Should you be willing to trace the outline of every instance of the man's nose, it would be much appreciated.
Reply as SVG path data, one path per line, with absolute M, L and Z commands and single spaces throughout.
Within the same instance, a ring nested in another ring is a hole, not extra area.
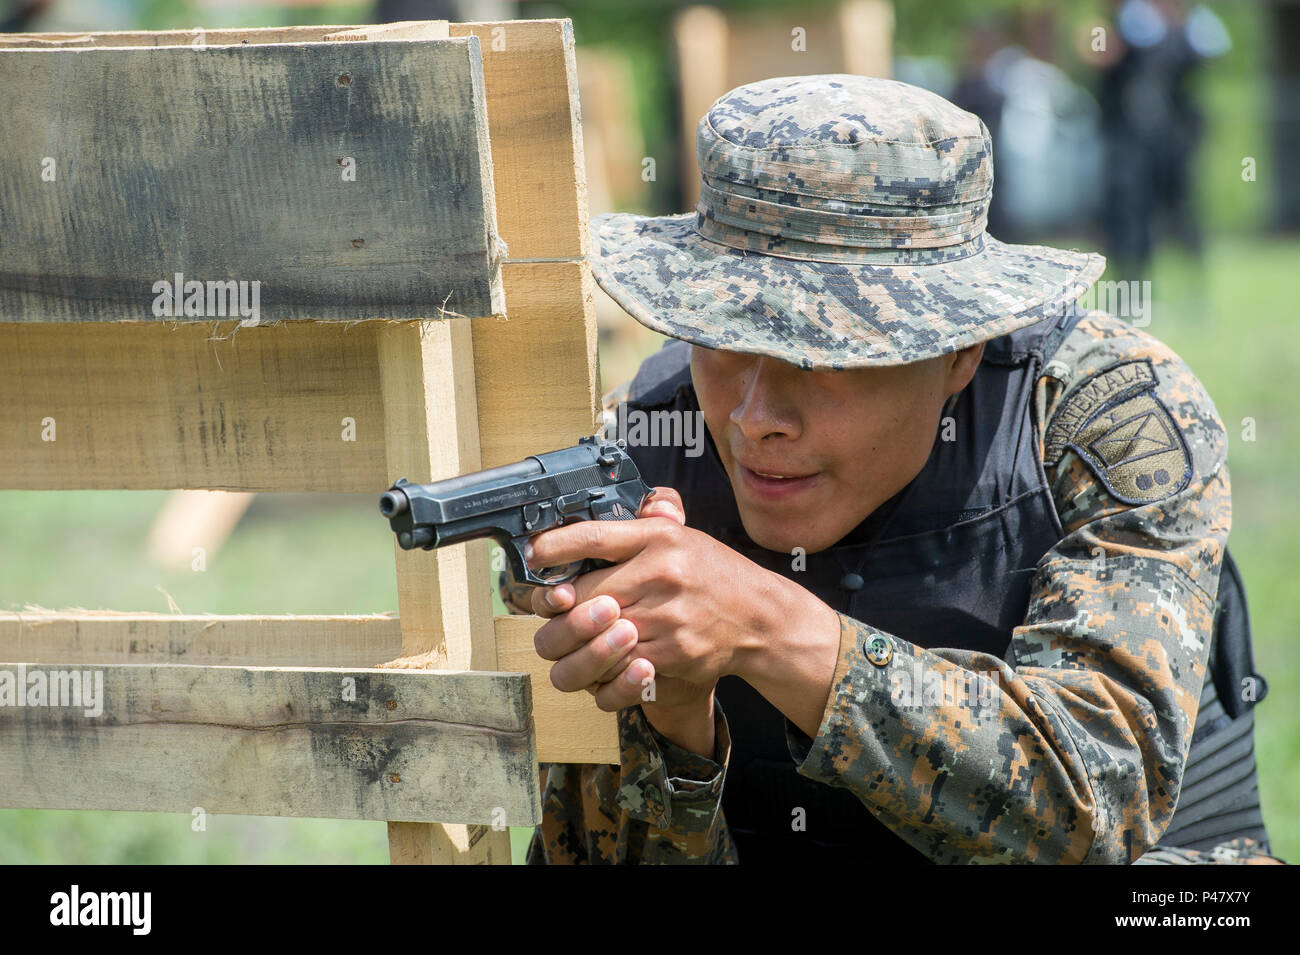
M 755 443 L 772 434 L 778 434 L 795 439 L 800 432 L 799 420 L 793 403 L 790 379 L 779 366 L 784 363 L 759 355 L 742 373 L 742 392 L 738 403 L 729 415 L 731 422 L 737 426 L 748 441 Z

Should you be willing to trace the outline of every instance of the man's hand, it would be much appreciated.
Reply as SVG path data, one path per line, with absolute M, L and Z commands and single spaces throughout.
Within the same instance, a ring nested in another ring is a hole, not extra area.
M 637 624 L 624 615 L 623 602 L 597 583 L 613 569 L 606 569 L 551 588 L 537 587 L 531 593 L 533 613 L 554 620 L 539 630 L 534 642 L 542 658 L 558 661 L 551 671 L 552 684 L 564 691 L 586 690 L 594 695 L 600 708 L 611 711 L 645 702 L 647 708 L 684 707 L 699 708 L 709 704 L 716 679 L 706 686 L 664 675 L 641 653 L 632 653 L 642 639 Z M 664 517 L 679 529 L 685 526 L 684 510 L 678 493 L 670 488 L 657 488 L 638 513 L 638 518 Z M 545 566 L 553 547 L 584 547 L 591 538 L 585 537 L 557 542 L 551 539 L 554 530 L 533 539 L 529 566 Z M 631 544 L 642 549 L 661 535 L 664 529 L 661 525 Z M 542 537 L 548 538 L 541 550 L 536 546 Z M 602 530 L 613 522 L 602 522 L 597 534 Z M 583 596 L 579 599 L 574 585 L 580 586 Z M 581 525 L 571 525 L 564 530 L 575 530 Z
M 713 752 L 713 692 L 721 675 L 738 674 L 793 717 L 797 725 L 817 730 L 839 649 L 840 619 L 831 609 L 796 584 L 757 565 L 703 532 L 685 526 L 684 507 L 675 489 L 659 487 L 631 521 L 586 521 L 551 529 L 534 538 L 527 559 L 531 567 L 559 566 L 590 556 L 614 563 L 553 587 L 538 587 L 530 595 L 534 612 L 550 619 L 535 635 L 535 648 L 544 659 L 556 661 L 550 672 L 553 685 L 565 692 L 587 689 L 605 712 L 638 705 L 659 732 L 686 748 L 710 757 Z
M 551 672 L 552 684 L 563 691 L 590 690 L 603 710 L 611 711 L 644 702 L 658 708 L 685 706 L 706 710 L 719 676 L 735 671 L 739 653 L 761 640 L 762 631 L 771 624 L 768 600 L 775 576 L 702 532 L 685 526 L 684 507 L 675 489 L 659 487 L 632 521 L 585 521 L 550 530 L 533 538 L 529 566 L 558 566 L 583 557 L 600 557 L 615 564 L 553 587 L 535 589 L 532 594 L 533 611 L 551 620 L 535 634 L 536 651 L 545 659 L 557 661 Z M 652 700 L 647 681 L 654 679 Z

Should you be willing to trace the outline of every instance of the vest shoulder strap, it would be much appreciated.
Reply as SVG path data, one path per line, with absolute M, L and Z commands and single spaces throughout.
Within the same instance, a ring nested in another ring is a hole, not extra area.
M 1034 353 L 1046 360 L 1050 358 L 1086 312 L 1073 304 L 1058 316 L 1050 316 L 1037 323 L 990 341 L 986 344 L 983 361 L 998 365 L 1018 365 L 1023 363 Z
M 627 402 L 642 407 L 648 407 L 672 403 L 680 389 L 691 387 L 690 362 L 690 345 L 682 340 L 671 339 L 661 347 L 659 351 L 643 361 L 628 390 Z

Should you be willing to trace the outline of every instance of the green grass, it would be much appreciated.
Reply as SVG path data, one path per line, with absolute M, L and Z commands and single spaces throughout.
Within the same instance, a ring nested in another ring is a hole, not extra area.
M 388 864 L 387 824 L 381 822 L 207 815 L 203 831 L 194 830 L 192 817 L 182 814 L 119 812 L 11 810 L 0 812 L 0 863 L 59 864 Z M 510 834 L 513 861 L 522 863 L 533 829 L 513 827 Z
M 1296 387 L 1300 380 L 1300 360 L 1296 353 L 1294 274 L 1300 255 L 1300 240 L 1252 241 L 1228 238 L 1211 243 L 1203 266 L 1173 253 L 1159 257 L 1151 280 L 1157 308 L 1148 330 L 1180 354 L 1211 393 L 1229 436 L 1229 466 L 1232 480 L 1233 522 L 1229 545 L 1243 575 L 1251 617 L 1256 667 L 1269 683 L 1269 695 L 1256 709 L 1256 741 L 1263 810 L 1276 854 L 1300 862 L 1300 661 L 1300 604 L 1296 602 L 1295 575 L 1300 566 L 1300 521 L 1295 501 L 1300 457 L 1300 429 L 1295 412 Z M 1247 417 L 1255 420 L 1255 441 L 1242 440 Z
M 1158 257 L 1152 277 L 1156 306 L 1148 331 L 1178 351 L 1208 388 L 1229 431 L 1234 513 L 1230 545 L 1245 577 L 1254 631 L 1257 669 L 1269 680 L 1270 693 L 1257 710 L 1257 747 L 1264 809 L 1278 855 L 1300 860 L 1300 706 L 1300 645 L 1292 638 L 1300 629 L 1293 579 L 1300 557 L 1294 490 L 1300 433 L 1293 407 L 1300 368 L 1295 353 L 1293 278 L 1300 242 L 1224 237 L 1211 242 L 1203 265 L 1171 252 Z M 161 572 L 148 564 L 143 547 L 149 524 L 166 492 L 7 492 L 0 492 L 0 609 L 19 609 L 26 604 L 167 612 L 167 592 L 184 612 L 359 613 L 396 610 L 393 543 L 369 496 L 261 495 L 227 544 L 202 571 Z M 208 816 L 206 832 L 193 832 L 185 814 L 0 811 L 0 862 L 383 863 L 388 858 L 384 823 Z M 512 829 L 514 857 L 521 860 L 531 831 Z M 1241 441 L 1242 420 L 1256 421 L 1257 441 Z

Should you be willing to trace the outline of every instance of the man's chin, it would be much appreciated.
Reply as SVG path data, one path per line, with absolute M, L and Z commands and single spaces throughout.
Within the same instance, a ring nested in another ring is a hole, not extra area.
M 800 518 L 798 514 L 785 515 L 779 520 L 746 512 L 746 508 L 741 508 L 741 520 L 746 533 L 753 542 L 764 549 L 787 554 L 793 552 L 796 547 L 802 548 L 804 553 L 814 553 L 830 545 L 834 541 L 826 542 L 811 538 L 805 529 L 802 533 L 797 528 L 808 528 L 811 522 Z

